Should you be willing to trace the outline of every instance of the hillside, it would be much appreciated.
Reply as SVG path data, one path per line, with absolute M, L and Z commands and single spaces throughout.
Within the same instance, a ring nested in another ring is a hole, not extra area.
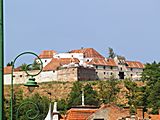
M 16 93 L 20 91 L 23 91 L 23 98 L 28 97 L 36 93 L 36 92 L 40 94 L 42 96 L 47 96 L 49 98 L 51 97 L 52 102 L 53 101 L 57 99 L 65 99 L 69 96 L 68 95 L 70 92 L 73 85 L 73 83 L 71 82 L 50 82 L 46 83 L 43 83 L 39 84 L 39 87 L 35 89 L 31 94 L 26 87 L 22 85 L 14 85 L 14 92 Z M 119 85 L 118 85 L 120 89 L 120 91 L 117 97 L 118 97 L 117 102 L 119 104 L 123 104 L 127 103 L 126 95 L 127 91 L 127 90 L 124 86 L 124 84 L 122 80 Z M 97 82 L 95 81 L 86 81 L 81 83 L 85 84 L 90 83 L 94 89 L 94 90 L 98 91 L 97 84 L 98 86 L 98 80 Z M 4 94 L 5 98 L 9 99 L 10 93 L 10 86 L 5 86 L 4 89 Z M 142 82 L 136 82 L 140 87 L 142 84 Z M 50 92 L 51 94 L 51 96 L 47 93 Z

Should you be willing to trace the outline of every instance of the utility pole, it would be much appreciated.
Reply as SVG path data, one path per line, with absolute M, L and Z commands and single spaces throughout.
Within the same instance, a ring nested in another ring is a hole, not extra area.
M 4 86 L 3 77 L 3 66 L 4 62 L 3 64 L 4 59 L 4 55 L 3 40 L 3 0 L 0 0 L 0 120 L 3 120 L 4 118 L 4 113 L 3 115 L 4 109 L 3 99 L 4 97 L 4 91 L 3 84 Z

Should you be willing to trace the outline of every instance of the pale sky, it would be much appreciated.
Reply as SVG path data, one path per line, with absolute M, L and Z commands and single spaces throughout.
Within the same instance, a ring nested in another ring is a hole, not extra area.
M 143 63 L 155 61 L 160 61 L 160 4 L 160 0 L 4 0 L 5 4 L 4 16 L 5 28 L 5 65 L 16 57 L 19 53 L 26 51 L 32 51 L 38 54 L 43 50 L 54 50 L 58 52 L 66 52 L 70 50 L 77 49 L 82 47 L 86 48 L 91 47 L 95 49 L 103 55 L 107 57 L 108 55 L 108 47 L 112 47 L 117 54 L 125 56 L 129 60 L 135 60 L 143 62 Z

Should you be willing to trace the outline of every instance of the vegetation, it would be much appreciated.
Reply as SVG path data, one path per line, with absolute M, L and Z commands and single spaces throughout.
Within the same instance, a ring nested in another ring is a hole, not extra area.
M 111 47 L 107 48 L 109 49 L 109 54 L 108 58 L 115 58 L 116 54 L 114 52 L 113 48 L 109 48 Z
M 43 96 L 41 96 L 37 93 L 36 93 L 32 96 L 28 98 L 23 99 L 23 91 L 21 90 L 17 92 L 15 96 L 14 94 L 13 105 L 13 120 L 28 120 L 28 118 L 32 118 L 36 117 L 35 118 L 34 120 L 43 120 L 47 114 L 48 110 L 49 103 L 49 99 L 47 97 Z M 9 114 L 10 109 L 9 104 L 11 102 L 7 102 L 10 100 L 5 99 L 5 118 L 6 120 L 10 119 L 10 112 Z
M 89 83 L 84 86 L 83 86 L 81 82 L 76 82 L 72 84 L 74 85 L 73 86 L 68 98 L 68 108 L 72 107 L 73 106 L 77 106 L 82 104 L 82 89 L 84 92 L 84 100 L 86 105 L 93 105 L 98 106 L 99 104 L 98 94 L 97 91 L 93 90 L 92 86 L 89 84 Z
M 113 75 L 109 80 L 105 81 L 81 82 L 74 82 L 69 91 L 68 91 L 64 93 L 68 93 L 68 97 L 59 99 L 56 99 L 56 98 L 52 101 L 57 101 L 58 103 L 58 109 L 63 115 L 70 107 L 75 106 L 80 106 L 82 102 L 82 89 L 84 92 L 84 97 L 85 105 L 91 105 L 98 106 L 103 103 L 107 104 L 108 103 L 113 103 L 117 104 L 121 106 L 126 106 L 126 105 L 130 106 L 131 110 L 131 112 L 135 112 L 136 107 L 140 106 L 144 106 L 144 111 L 147 111 L 154 114 L 157 114 L 160 107 L 160 63 L 153 62 L 152 64 L 147 63 L 143 73 L 142 74 L 142 78 L 141 80 L 143 84 L 139 85 L 138 82 L 133 81 L 129 79 L 122 81 L 115 79 Z M 41 116 L 38 116 L 36 120 L 40 120 L 44 118 L 48 111 L 49 101 L 50 100 L 46 97 L 42 96 L 37 93 L 32 96 L 27 98 L 25 97 L 22 89 L 20 89 L 14 96 L 13 107 L 14 109 L 13 114 L 14 112 L 14 117 L 16 117 L 17 109 L 21 104 L 26 102 L 29 101 L 33 102 L 37 104 L 38 108 L 34 108 L 32 113 L 29 113 L 29 116 L 32 116 L 36 114 L 36 111 L 39 111 L 40 115 Z M 10 107 L 10 102 L 6 97 L 4 100 L 5 112 L 5 120 L 9 119 L 10 114 L 9 111 Z M 25 120 L 25 113 L 27 110 L 27 108 L 31 108 L 31 106 L 25 105 L 20 109 L 19 115 L 19 119 L 21 120 Z M 118 95 L 121 94 L 122 88 L 124 92 L 125 90 L 125 94 L 123 94 L 127 101 L 127 103 L 118 103 Z M 61 88 L 63 86 L 67 86 L 67 83 L 56 82 L 54 83 L 55 82 L 48 84 L 50 83 L 44 84 L 49 86 L 50 85 L 51 86 L 46 88 L 48 89 L 52 88 L 52 85 L 55 84 L 55 86 L 61 84 Z M 121 84 L 124 87 L 120 87 Z

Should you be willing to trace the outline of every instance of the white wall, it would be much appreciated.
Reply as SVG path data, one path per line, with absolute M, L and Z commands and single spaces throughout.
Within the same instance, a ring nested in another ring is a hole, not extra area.
M 42 63 L 43 63 L 43 67 L 44 67 L 49 63 L 51 63 L 49 62 L 53 59 L 51 58 L 43 58 L 45 59 L 41 59 Z M 35 60 L 39 63 L 40 63 L 39 59 Z
M 46 82 L 57 81 L 57 71 L 53 72 L 54 71 L 48 71 L 44 72 L 41 72 L 39 75 L 35 76 L 36 82 L 40 83 L 42 82 Z M 27 82 L 29 78 L 29 76 L 27 76 L 27 74 L 23 71 L 21 72 L 14 72 L 13 83 L 14 84 L 23 84 Z M 5 74 L 4 77 L 4 85 L 10 85 L 11 83 L 11 74 Z M 37 71 L 33 71 L 33 73 L 37 73 Z
M 84 57 L 83 58 L 83 53 L 58 53 L 60 54 L 56 54 L 52 57 L 57 58 L 76 58 L 80 60 L 81 61 L 83 61 Z

